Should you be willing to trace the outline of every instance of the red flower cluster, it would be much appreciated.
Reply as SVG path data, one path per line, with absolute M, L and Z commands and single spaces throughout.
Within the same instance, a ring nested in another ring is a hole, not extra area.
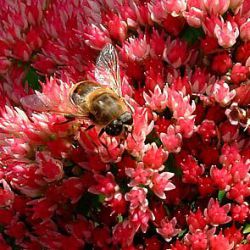
M 16 0 L 12 1 L 0 0 L 0 165 L 0 249 L 39 249 L 64 250 L 92 249 L 155 250 L 162 249 L 183 250 L 188 249 L 203 250 L 245 250 L 250 249 L 249 225 L 250 217 L 250 138 L 250 2 L 246 0 L 130 0 L 36 0 L 32 1 Z M 95 61 L 102 48 L 111 42 L 117 50 L 123 86 L 122 91 L 133 108 L 133 126 L 125 138 L 108 136 L 105 132 L 100 138 L 96 128 L 86 130 L 90 125 L 89 121 L 80 119 L 69 121 L 61 113 L 77 112 L 74 106 L 69 106 L 68 99 L 71 88 L 76 82 L 86 79 L 96 81 L 94 74 Z M 37 96 L 44 102 L 34 104 L 35 110 L 19 99 L 29 95 Z M 54 106 L 58 112 L 44 112 L 44 103 Z

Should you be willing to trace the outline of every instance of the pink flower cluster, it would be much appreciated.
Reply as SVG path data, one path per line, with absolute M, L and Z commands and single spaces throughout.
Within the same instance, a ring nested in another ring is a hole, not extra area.
M 10 1 L 0 0 L 0 210 L 0 249 L 57 250 L 99 249 L 146 250 L 170 249 L 175 250 L 232 250 L 250 250 L 250 209 L 249 205 L 250 189 L 250 18 L 250 0 L 51 0 L 16 0 Z M 43 97 L 61 112 L 73 111 L 66 103 L 71 87 L 80 80 L 94 79 L 95 61 L 102 48 L 111 42 L 117 50 L 123 85 L 123 95 L 128 97 L 134 110 L 132 131 L 125 138 L 108 136 L 105 132 L 99 139 L 97 128 L 86 130 L 89 125 L 88 121 L 78 119 L 69 121 L 61 114 L 31 109 L 19 101 L 22 97 L 33 94 Z

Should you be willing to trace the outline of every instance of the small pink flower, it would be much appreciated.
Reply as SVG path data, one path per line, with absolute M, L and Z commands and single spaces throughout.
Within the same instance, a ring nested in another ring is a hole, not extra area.
M 146 232 L 149 226 L 149 221 L 152 220 L 152 221 L 154 220 L 154 216 L 152 212 L 147 207 L 142 209 L 140 208 L 138 208 L 134 210 L 132 210 L 130 215 L 129 218 L 130 223 L 138 230 L 140 228 L 143 233 L 147 233 Z
M 105 44 L 110 43 L 111 41 L 109 37 L 109 34 L 107 30 L 104 26 L 99 27 L 94 24 L 90 24 L 92 25 L 85 26 L 84 31 L 82 34 L 82 38 L 84 39 L 86 44 L 88 44 L 91 48 L 98 49 L 100 49 L 99 50 L 103 48 Z
M 202 230 L 198 229 L 198 230 L 192 232 L 185 235 L 185 240 L 186 244 L 190 246 L 191 250 L 192 249 L 206 250 L 208 247 L 208 238 L 207 231 Z
M 189 8 L 188 11 L 183 13 L 184 16 L 188 24 L 193 27 L 197 28 L 201 27 L 203 19 L 204 19 L 204 11 L 198 8 L 192 6 L 192 7 Z
M 222 136 L 223 141 L 228 143 L 229 142 L 234 141 L 238 138 L 239 134 L 239 127 L 231 124 L 229 121 L 227 121 L 223 123 L 220 126 L 221 138 Z
M 63 195 L 67 198 L 70 199 L 72 204 L 75 204 L 82 196 L 84 192 L 84 187 L 81 179 L 76 177 L 71 177 L 69 178 L 64 180 L 62 186 L 63 191 Z
M 171 241 L 173 237 L 177 235 L 177 234 L 181 232 L 181 229 L 176 229 L 177 221 L 175 217 L 170 220 L 170 221 L 167 219 L 163 219 L 161 222 L 161 223 L 160 227 L 156 229 L 157 233 L 159 233 L 167 242 Z
M 37 173 L 38 173 L 44 176 L 44 179 L 49 182 L 57 181 L 58 180 L 62 179 L 64 174 L 62 162 L 58 160 L 51 157 L 50 153 L 44 151 L 42 152 L 38 152 L 36 155 L 36 159 L 39 167 L 37 171 Z
M 167 133 L 160 133 L 160 138 L 165 148 L 168 152 L 173 152 L 178 153 L 180 150 L 181 149 L 182 137 L 180 133 L 177 133 L 174 127 L 175 126 L 170 125 L 167 130 Z
M 33 200 L 28 203 L 30 205 L 32 205 L 33 215 L 32 214 L 32 219 L 37 220 L 35 219 L 40 219 L 44 220 L 48 219 L 52 217 L 57 208 L 57 206 L 56 202 L 46 198 L 43 198 L 39 199 Z
M 123 50 L 124 51 L 120 53 L 128 58 L 128 60 L 135 61 L 141 61 L 145 59 L 149 56 L 150 48 L 150 47 L 146 39 L 146 36 L 142 36 L 144 37 L 134 38 L 129 38 L 129 39 L 124 45 Z
M 185 75 L 184 77 L 180 77 L 180 76 L 174 79 L 173 80 L 171 83 L 171 89 L 179 92 L 183 93 L 183 95 L 190 95 L 191 93 L 191 86 L 189 81 L 188 76 Z
M 183 30 L 185 26 L 186 22 L 183 16 L 182 15 L 178 16 L 174 16 L 170 14 L 168 14 L 164 21 L 162 23 L 163 26 L 166 31 L 170 34 L 175 37 L 179 35 Z
M 209 224 L 217 226 L 221 224 L 225 224 L 231 221 L 231 217 L 226 214 L 230 211 L 231 205 L 229 203 L 221 207 L 220 206 L 218 201 L 211 198 L 208 204 L 208 206 L 204 211 L 204 215 L 206 219 Z
M 169 39 L 168 38 L 166 47 L 163 53 L 163 57 L 165 61 L 166 61 L 175 68 L 179 68 L 181 66 L 186 64 L 189 60 L 191 55 L 188 47 L 187 42 L 179 39 L 172 40 L 172 41 Z
M 113 229 L 113 241 L 117 244 L 121 244 L 121 246 L 125 247 L 131 245 L 132 242 L 135 234 L 136 233 L 136 229 L 132 223 L 129 222 L 131 221 L 125 220 L 124 221 L 117 224 L 115 226 Z
M 130 202 L 130 209 L 131 211 L 136 209 L 138 208 L 144 210 L 148 205 L 147 194 L 148 190 L 146 188 L 134 187 L 125 195 L 125 200 Z
M 234 248 L 234 243 L 232 242 L 231 244 L 229 241 L 225 236 L 224 237 L 221 231 L 219 234 L 220 235 L 215 235 L 211 236 L 209 243 L 211 247 L 211 249 L 215 250 L 219 250 L 226 249 L 230 250 Z
M 168 14 L 167 13 L 166 9 L 164 8 L 163 1 L 155 1 L 150 3 L 149 4 L 149 8 L 151 12 L 151 17 L 154 22 L 159 23 L 166 18 Z
M 150 181 L 149 178 L 152 174 L 152 170 L 148 168 L 145 168 L 144 164 L 141 162 L 139 162 L 135 168 L 127 168 L 125 169 L 125 173 L 132 179 L 129 184 L 129 186 L 134 186 L 142 184 L 143 185 L 148 185 Z
M 176 129 L 183 137 L 184 138 L 190 138 L 193 134 L 196 128 L 195 125 L 195 117 L 194 115 L 186 118 L 182 118 L 182 117 L 177 120 Z
M 164 87 L 162 91 L 159 86 L 160 85 L 156 85 L 154 89 L 154 92 L 148 91 L 150 92 L 150 96 L 145 92 L 144 91 L 143 96 L 145 100 L 147 105 L 154 111 L 162 112 L 166 107 L 168 102 L 168 98 L 167 87 Z
M 195 104 L 193 100 L 190 103 L 190 98 L 187 94 L 187 96 L 184 96 L 182 92 L 178 92 L 169 88 L 168 89 L 168 103 L 167 107 L 173 112 L 173 118 L 177 119 L 181 117 L 186 117 L 184 118 L 190 117 L 195 110 Z
M 226 48 L 232 47 L 236 42 L 236 40 L 239 35 L 239 30 L 236 24 L 229 21 L 226 22 L 226 23 L 216 24 L 214 28 L 214 34 L 217 38 L 218 40 L 218 44 L 223 47 Z
M 200 209 L 199 209 L 195 212 L 190 212 L 190 213 L 187 217 L 187 219 L 186 219 L 189 226 L 189 230 L 192 232 L 194 232 L 199 229 L 200 230 L 204 230 L 205 226 L 206 228 L 207 223 Z
M 204 5 L 208 12 L 211 14 L 217 15 L 217 14 L 221 15 L 225 13 L 228 9 L 229 7 L 230 1 L 226 0 L 203 0 Z
M 230 186 L 228 185 L 230 185 L 232 181 L 232 177 L 229 171 L 225 168 L 220 169 L 215 166 L 212 166 L 210 170 L 210 173 L 211 177 L 216 185 L 218 186 L 220 190 L 229 190 Z
M 9 185 L 4 179 L 1 179 L 0 182 L 1 183 L 3 187 L 0 188 L 0 201 L 1 199 L 0 207 L 6 207 L 11 206 L 14 201 L 14 194 Z
M 150 144 L 147 144 L 144 149 L 145 149 L 144 155 L 142 159 L 143 162 L 146 167 L 156 170 L 162 170 L 163 166 L 163 163 L 167 160 L 168 156 L 168 152 L 167 152 L 161 147 L 156 147 L 158 146 L 154 143 Z
M 200 165 L 198 164 L 196 160 L 192 155 L 188 155 L 185 151 L 183 151 L 177 155 L 177 165 L 179 165 L 182 170 L 183 174 L 182 178 L 183 182 L 188 183 L 198 183 L 199 179 L 199 178 L 204 172 L 204 166 L 200 164 Z
M 233 11 L 236 15 L 237 13 L 240 9 L 244 1 L 245 0 L 230 0 L 230 9 L 233 10 Z
M 203 120 L 203 121 L 198 128 L 198 133 L 201 137 L 204 143 L 210 143 L 212 139 L 216 138 L 217 136 L 217 128 L 214 122 L 215 121 L 209 120 Z
M 242 182 L 244 181 L 240 182 L 239 182 L 232 186 L 230 190 L 229 190 L 227 194 L 227 198 L 232 199 L 241 204 L 242 203 L 244 202 L 245 198 L 250 196 L 250 192 L 249 181 L 247 182 Z
M 233 178 L 233 181 L 236 183 L 242 181 L 246 181 L 246 182 L 250 180 L 250 172 L 249 174 L 250 168 L 250 160 L 246 160 L 246 162 L 245 162 L 242 160 L 234 163 L 233 166 L 231 166 L 230 172 Z
M 7 70 L 8 72 L 10 65 L 11 67 L 11 62 L 8 58 L 4 57 L 0 57 L 0 73 L 3 74 L 7 73 Z
M 192 92 L 193 93 L 203 94 L 205 91 L 209 83 L 209 79 L 210 81 L 211 79 L 208 73 L 205 69 L 198 68 L 194 68 L 196 69 L 192 71 L 190 73 L 192 72 L 192 74 L 190 77 L 191 86 Z
M 230 90 L 229 86 L 226 82 L 222 81 L 217 81 L 212 87 L 211 91 L 211 95 L 215 100 L 217 102 L 223 107 L 228 105 L 232 101 L 236 94 L 236 91 L 234 90 Z
M 246 42 L 246 41 L 250 41 L 250 20 L 248 20 L 240 26 L 240 36 L 242 40 Z
M 96 181 L 96 185 L 92 185 L 88 190 L 90 192 L 96 194 L 101 194 L 105 195 L 107 199 L 111 199 L 114 195 L 119 189 L 119 187 L 116 183 L 114 177 L 112 173 L 108 172 L 105 176 L 98 174 L 97 173 L 94 177 Z
M 231 211 L 232 215 L 232 219 L 235 221 L 242 223 L 249 217 L 250 210 L 249 205 L 248 203 L 245 203 L 241 204 L 234 204 L 232 207 Z
M 161 173 L 154 173 L 151 178 L 151 182 L 149 185 L 149 186 L 152 190 L 159 198 L 164 199 L 166 198 L 165 191 L 167 191 L 171 190 L 175 188 L 175 185 L 170 182 L 169 179 L 173 177 L 174 175 L 173 173 L 167 172 L 163 172 Z
M 248 76 L 250 75 L 250 71 L 249 67 L 245 66 L 244 66 L 240 63 L 236 63 L 235 65 L 234 63 L 231 73 L 231 78 L 232 82 L 236 85 L 238 85 L 242 82 L 246 81 Z
M 202 26 L 203 29 L 205 33 L 208 37 L 213 37 L 214 35 L 214 30 L 217 24 L 220 28 L 222 25 L 222 21 L 224 20 L 215 15 L 211 15 L 213 16 L 206 16 L 203 21 Z
M 176 0 L 178 1 L 172 0 L 166 0 L 162 1 L 164 9 L 166 9 L 169 14 L 170 12 L 172 16 L 177 16 L 181 14 L 182 12 L 186 10 L 187 4 L 186 6 L 186 1 L 184 0 Z
M 107 27 L 107 28 L 112 39 L 117 40 L 121 42 L 122 42 L 126 39 L 127 33 L 127 23 L 121 19 L 121 17 L 113 13 L 109 13 L 111 14 L 104 16 L 106 17 L 104 18 L 108 20 L 105 20 Z

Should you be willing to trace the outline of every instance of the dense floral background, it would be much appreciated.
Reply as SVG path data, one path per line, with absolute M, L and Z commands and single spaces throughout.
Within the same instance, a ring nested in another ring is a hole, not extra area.
M 206 250 L 245 250 L 250 249 L 250 211 L 249 207 L 250 185 L 250 109 L 250 0 L 244 0 L 99 0 L 0 0 L 0 207 L 0 249 L 63 249 L 119 249 L 128 250 L 141 249 Z M 119 137 L 111 137 L 105 134 L 98 139 L 98 129 L 85 130 L 88 125 L 83 119 L 66 122 L 64 115 L 35 111 L 21 105 L 20 98 L 38 91 L 43 92 L 59 111 L 67 110 L 68 93 L 73 84 L 83 79 L 94 79 L 95 60 L 103 47 L 111 42 L 117 50 L 123 86 L 123 95 L 128 97 L 135 110 L 133 129 L 124 140 Z

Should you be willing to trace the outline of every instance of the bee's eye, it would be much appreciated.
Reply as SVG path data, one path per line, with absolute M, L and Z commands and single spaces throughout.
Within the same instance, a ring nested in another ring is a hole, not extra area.
M 133 118 L 131 113 L 130 112 L 126 112 L 122 114 L 119 119 L 122 123 L 128 125 L 132 125 L 133 123 Z
M 110 124 L 109 124 L 106 126 L 105 131 L 108 135 L 115 136 L 120 135 L 123 129 L 123 125 L 121 121 L 117 120 L 112 121 Z

